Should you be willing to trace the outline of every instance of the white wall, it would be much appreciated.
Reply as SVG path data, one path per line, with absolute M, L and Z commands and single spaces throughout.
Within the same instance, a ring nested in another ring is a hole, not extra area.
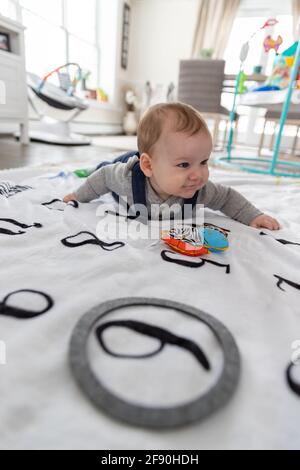
M 133 0 L 130 40 L 129 68 L 128 70 L 130 79 L 134 84 L 143 85 L 148 79 L 153 83 L 163 83 L 167 84 L 171 81 L 176 82 L 178 76 L 180 59 L 189 58 L 191 54 L 193 37 L 198 9 L 198 0 Z

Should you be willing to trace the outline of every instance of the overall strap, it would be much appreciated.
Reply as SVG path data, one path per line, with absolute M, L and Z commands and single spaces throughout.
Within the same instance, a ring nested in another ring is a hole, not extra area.
M 196 205 L 199 192 L 199 189 L 194 195 L 192 198 L 186 199 L 183 200 L 182 211 L 182 219 L 184 219 L 185 211 L 185 205 L 192 205 L 192 209 L 194 209 Z
M 140 167 L 140 161 L 136 162 L 132 169 L 132 180 L 133 200 L 134 204 L 140 204 L 146 206 L 146 178 Z
M 136 151 L 130 151 L 125 153 L 111 161 L 103 161 L 98 164 L 95 170 L 97 170 L 107 165 L 109 165 L 114 164 L 119 162 L 126 163 L 131 157 L 135 156 L 135 155 L 139 157 L 140 156 L 138 152 Z
M 136 151 L 129 151 L 116 158 L 112 161 L 108 162 L 102 162 L 98 165 L 97 169 L 98 169 L 109 164 L 113 164 L 121 162 L 122 163 L 127 163 L 129 159 L 136 155 L 139 159 L 140 154 Z M 112 191 L 112 195 L 117 202 L 119 202 L 119 196 L 117 193 L 113 192 Z M 139 165 L 139 162 L 135 163 Z M 135 200 L 134 198 L 134 202 L 135 204 Z M 129 205 L 128 208 L 129 210 Z
M 137 161 L 132 169 L 132 181 L 133 203 L 135 205 L 139 204 L 146 207 L 146 178 L 140 167 L 139 161 Z M 120 199 L 118 194 L 111 192 L 114 198 L 118 203 Z M 130 208 L 128 204 L 127 210 L 129 211 Z M 133 154 L 136 155 L 136 153 Z M 117 160 L 120 161 L 122 160 Z
M 136 157 L 140 158 L 140 155 L 138 151 L 130 151 L 128 152 L 127 152 L 118 157 L 113 160 L 113 163 L 119 163 L 117 162 L 127 163 L 128 160 L 134 156 L 138 156 Z

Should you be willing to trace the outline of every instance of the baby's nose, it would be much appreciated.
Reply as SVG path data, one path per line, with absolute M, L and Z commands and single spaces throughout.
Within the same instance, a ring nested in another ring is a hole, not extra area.
M 202 177 L 202 172 L 200 168 L 199 170 L 195 170 L 190 173 L 189 178 L 191 180 L 196 181 L 201 179 Z

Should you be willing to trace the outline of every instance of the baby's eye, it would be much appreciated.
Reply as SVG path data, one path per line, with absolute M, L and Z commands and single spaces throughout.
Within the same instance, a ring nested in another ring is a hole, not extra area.
M 177 167 L 184 168 L 188 168 L 190 164 L 188 162 L 184 162 L 179 164 L 178 163 Z
M 203 161 L 202 160 L 201 165 L 205 166 L 203 165 L 207 165 L 208 161 L 208 159 Z

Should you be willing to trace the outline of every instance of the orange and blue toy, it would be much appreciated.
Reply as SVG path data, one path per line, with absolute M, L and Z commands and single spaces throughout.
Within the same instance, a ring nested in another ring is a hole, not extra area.
M 175 251 L 188 256 L 198 257 L 213 252 L 222 252 L 228 249 L 228 235 L 226 230 L 212 224 L 205 224 L 200 227 L 195 227 L 187 225 L 170 229 L 162 232 L 161 239 L 171 248 Z

